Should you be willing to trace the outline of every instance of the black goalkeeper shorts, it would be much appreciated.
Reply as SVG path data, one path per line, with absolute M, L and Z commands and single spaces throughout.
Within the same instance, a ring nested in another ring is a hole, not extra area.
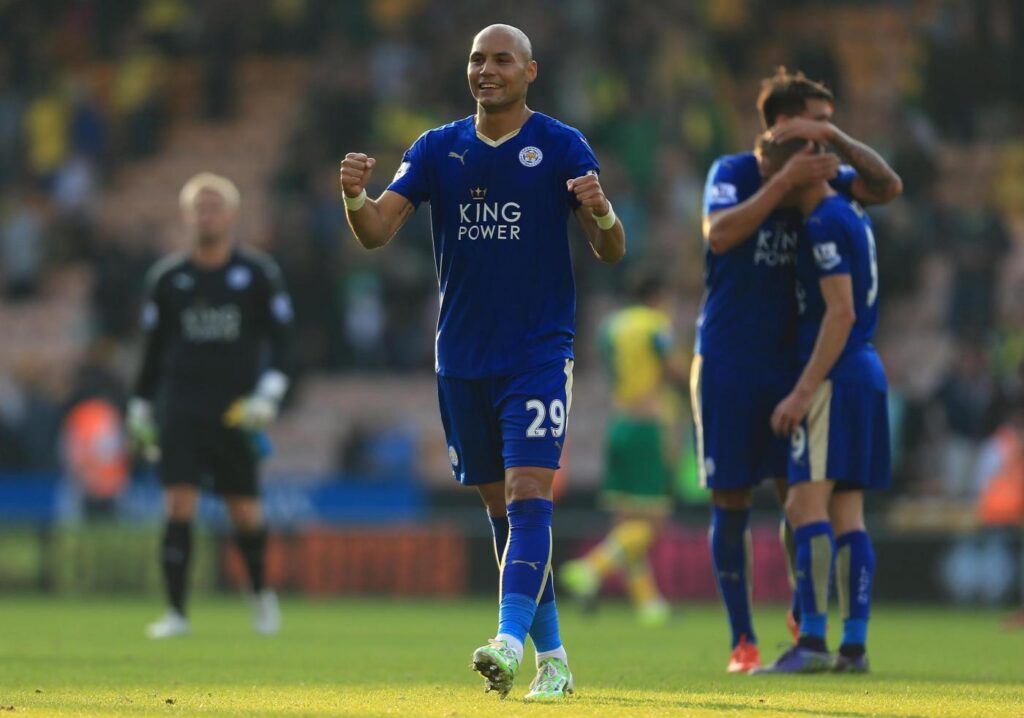
M 172 415 L 165 418 L 160 427 L 161 458 L 159 472 L 162 484 L 166 486 L 189 484 L 222 496 L 258 496 L 258 449 L 250 433 L 234 428 L 225 427 L 219 417 L 208 418 L 184 415 Z

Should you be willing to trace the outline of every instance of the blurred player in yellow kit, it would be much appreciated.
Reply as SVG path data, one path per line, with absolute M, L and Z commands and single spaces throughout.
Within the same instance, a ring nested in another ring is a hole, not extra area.
M 601 328 L 601 350 L 612 382 L 614 410 L 607 429 L 602 503 L 614 513 L 614 527 L 602 542 L 581 558 L 565 563 L 558 575 L 564 588 L 577 598 L 592 605 L 606 576 L 624 570 L 629 594 L 642 624 L 659 625 L 668 618 L 669 610 L 656 585 L 648 558 L 648 551 L 672 506 L 669 493 L 673 427 L 678 415 L 678 398 L 669 387 L 684 384 L 683 373 L 674 368 L 671 321 L 664 309 L 668 293 L 661 277 L 646 274 L 633 284 L 633 303 L 609 316 Z

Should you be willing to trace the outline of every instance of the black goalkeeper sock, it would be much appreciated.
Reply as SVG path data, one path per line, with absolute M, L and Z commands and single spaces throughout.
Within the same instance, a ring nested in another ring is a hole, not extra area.
M 188 569 L 190 561 L 192 538 L 191 521 L 169 521 L 166 525 L 161 548 L 161 563 L 163 571 L 167 596 L 170 606 L 182 615 L 185 615 L 185 600 Z
M 254 531 L 242 532 L 236 532 L 235 541 L 245 564 L 250 580 L 252 589 L 256 594 L 263 590 L 265 583 L 265 560 L 267 541 L 267 532 L 265 528 L 261 528 Z

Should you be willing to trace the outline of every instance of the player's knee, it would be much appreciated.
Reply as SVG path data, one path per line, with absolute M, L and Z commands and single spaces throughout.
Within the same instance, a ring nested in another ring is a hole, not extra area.
M 166 490 L 165 499 L 166 512 L 169 520 L 177 522 L 185 522 L 190 521 L 194 518 L 198 496 L 196 491 L 191 487 L 172 487 Z
M 785 504 L 785 513 L 790 525 L 797 528 L 810 523 L 829 520 L 827 508 L 824 502 L 818 500 L 816 492 L 791 490 L 787 496 Z
M 228 505 L 229 513 L 233 525 L 236 530 L 245 531 L 252 531 L 261 528 L 262 524 L 262 515 L 259 502 L 252 499 L 242 499 L 240 500 L 228 500 Z
M 752 504 L 752 491 L 748 489 L 712 489 L 712 502 L 714 506 L 721 508 L 733 510 L 741 510 L 750 508 Z
M 863 506 L 860 496 L 851 493 L 835 495 L 829 507 L 829 516 L 833 525 L 834 531 L 837 536 L 850 532 L 866 530 L 863 515 Z
M 785 506 L 788 494 L 789 483 L 787 479 L 782 478 L 773 480 L 776 495 L 779 501 L 780 505 Z
M 505 481 L 506 489 L 506 503 L 536 498 L 552 500 L 552 490 L 554 471 L 548 469 L 528 467 L 518 467 L 508 470 Z

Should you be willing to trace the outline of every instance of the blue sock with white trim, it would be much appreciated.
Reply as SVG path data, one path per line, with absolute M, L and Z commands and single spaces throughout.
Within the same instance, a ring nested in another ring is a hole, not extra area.
M 502 568 L 498 635 L 511 637 L 522 645 L 531 626 L 550 571 L 551 545 L 551 530 L 553 503 L 545 499 L 536 498 L 511 502 L 507 508 L 510 530 L 508 543 Z
M 834 566 L 835 546 L 832 527 L 828 521 L 821 521 L 798 527 L 795 531 L 797 588 L 801 605 L 800 644 L 816 650 L 825 650 L 825 638 L 827 622 L 828 591 Z
M 871 593 L 875 568 L 875 556 L 870 538 L 866 531 L 860 530 L 845 533 L 836 539 L 836 575 L 841 617 L 843 621 L 843 633 L 840 651 L 845 655 L 853 656 L 864 654 L 870 613 Z
M 536 610 L 529 634 L 538 652 L 545 653 L 557 650 L 561 645 L 558 615 L 555 600 L 553 570 L 549 575 Z M 496 559 L 500 570 L 502 557 L 508 542 L 509 530 L 509 521 L 507 516 L 492 516 L 488 515 L 493 534 Z
M 529 634 L 538 653 L 547 653 L 558 649 L 562 644 L 560 636 L 558 615 L 553 584 L 553 572 L 549 572 L 548 578 L 540 599 Z

